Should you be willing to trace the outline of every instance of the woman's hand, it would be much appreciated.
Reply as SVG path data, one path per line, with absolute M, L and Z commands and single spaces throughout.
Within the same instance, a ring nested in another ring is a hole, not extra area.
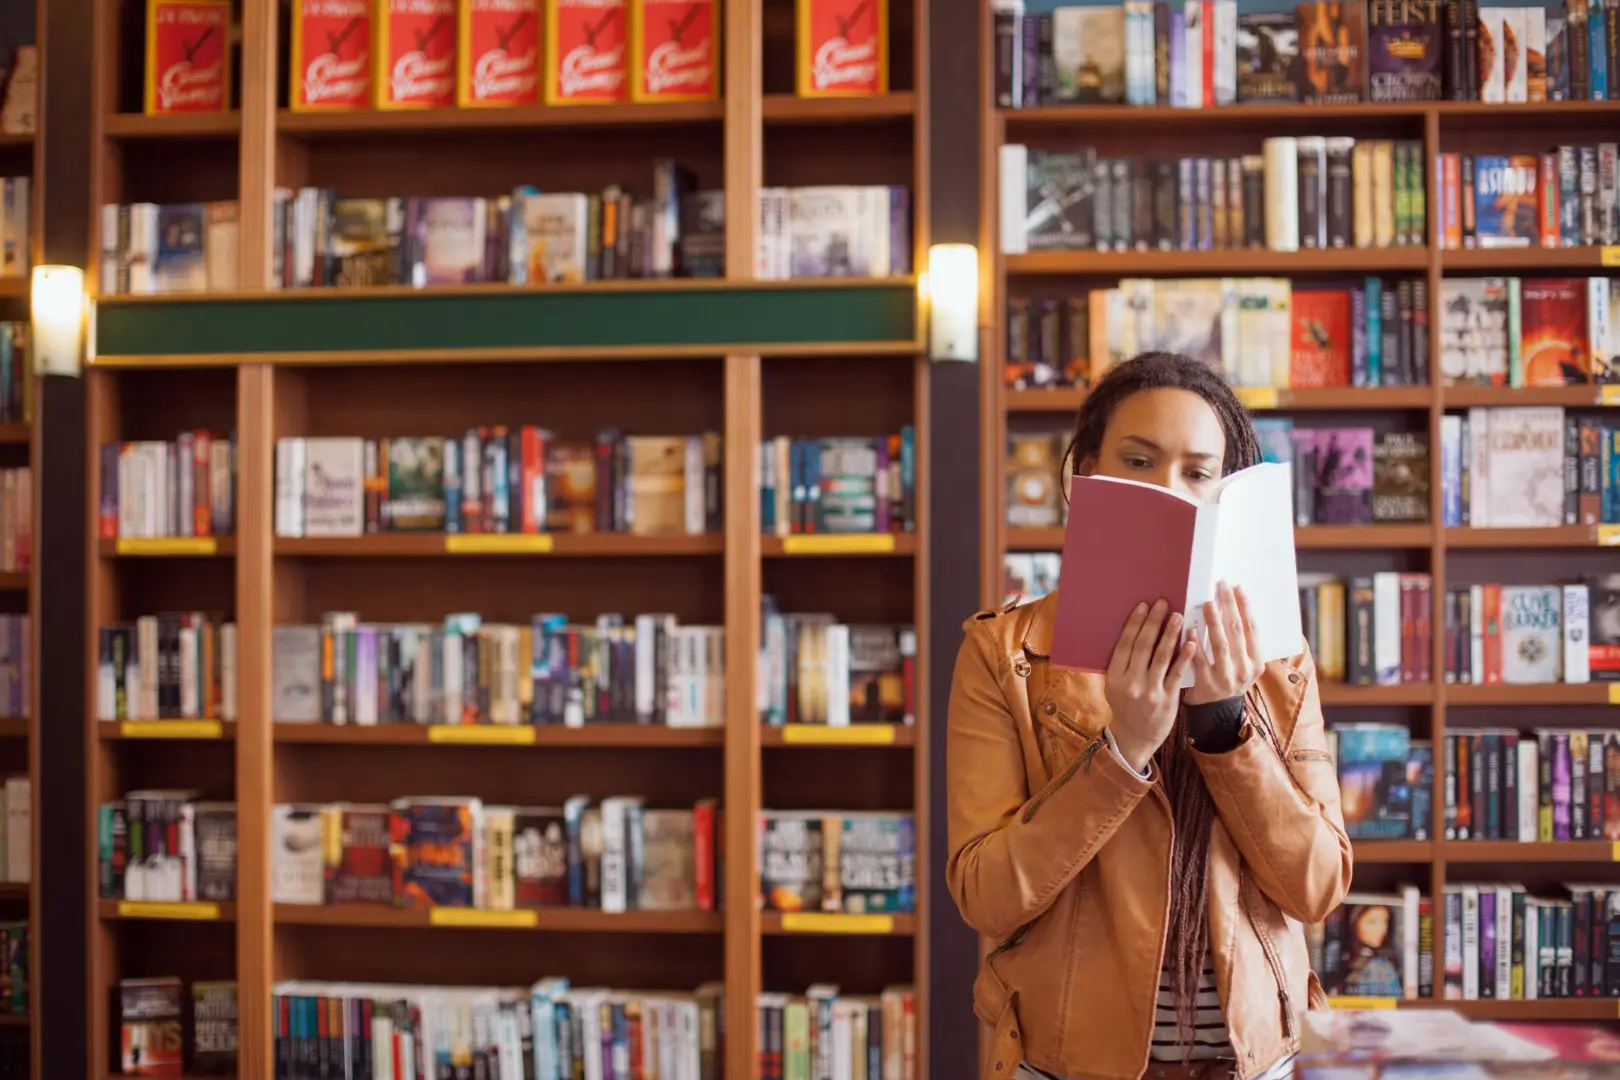
M 1131 614 L 1115 646 L 1105 681 L 1105 696 L 1114 716 L 1110 728 L 1117 750 L 1138 772 L 1142 772 L 1173 727 L 1180 705 L 1182 676 L 1195 651 L 1192 641 L 1181 645 L 1182 616 L 1178 613 L 1167 614 L 1168 604 L 1161 599 L 1150 607 L 1140 603 Z
M 1208 655 L 1200 648 L 1193 661 L 1195 681 L 1193 687 L 1186 691 L 1185 700 L 1188 705 L 1200 705 L 1245 695 L 1258 679 L 1264 667 L 1257 654 L 1253 627 L 1245 594 L 1222 582 L 1217 584 L 1215 600 L 1205 605 L 1205 629 L 1209 644 Z

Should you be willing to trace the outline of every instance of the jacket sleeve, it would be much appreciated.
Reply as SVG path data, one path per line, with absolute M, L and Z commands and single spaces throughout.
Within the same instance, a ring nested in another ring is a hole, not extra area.
M 1073 880 L 1152 787 L 1152 779 L 1134 773 L 1100 736 L 1038 792 L 1031 793 L 1018 733 L 998 676 L 1010 660 L 992 657 L 987 633 L 971 628 L 959 652 L 948 709 L 947 757 L 948 833 L 947 883 L 965 921 L 981 934 L 1003 938 L 1044 911 L 1066 884 Z
M 1246 716 L 1237 746 L 1223 753 L 1194 752 L 1221 819 L 1263 891 L 1288 915 L 1306 923 L 1318 923 L 1340 904 L 1350 885 L 1353 853 L 1344 827 L 1335 765 L 1328 750 L 1314 663 L 1308 651 L 1287 664 L 1270 664 L 1261 679 L 1277 682 L 1265 696 L 1271 701 L 1287 700 L 1298 709 L 1291 736 L 1283 747 L 1275 745 L 1257 729 L 1254 715 Z

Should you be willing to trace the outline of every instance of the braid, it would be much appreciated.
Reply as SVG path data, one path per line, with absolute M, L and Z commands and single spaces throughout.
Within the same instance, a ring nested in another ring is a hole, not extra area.
M 1167 967 L 1184 1063 L 1189 1058 L 1194 1033 L 1196 993 L 1208 947 L 1208 861 L 1215 807 L 1201 773 L 1187 749 L 1183 718 L 1155 755 L 1172 810 L 1173 830 L 1170 909 L 1166 937 Z M 1217 370 L 1181 354 L 1158 351 L 1144 353 L 1110 370 L 1086 395 L 1062 464 L 1071 469 L 1100 455 L 1107 425 L 1119 403 L 1140 392 L 1157 389 L 1180 389 L 1199 395 L 1216 414 L 1225 436 L 1224 476 L 1257 464 L 1261 459 L 1259 438 L 1248 412 Z M 1263 722 L 1263 731 L 1276 741 L 1268 715 Z

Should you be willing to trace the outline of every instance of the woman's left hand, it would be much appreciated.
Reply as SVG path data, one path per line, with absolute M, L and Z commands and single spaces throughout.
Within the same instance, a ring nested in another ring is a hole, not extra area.
M 1186 705 L 1200 705 L 1245 695 L 1258 679 L 1264 667 L 1257 654 L 1253 629 L 1246 598 L 1242 591 L 1222 582 L 1217 585 L 1215 600 L 1205 605 L 1205 631 L 1209 646 L 1208 655 L 1201 647 L 1195 654 L 1193 661 L 1195 680 L 1193 687 L 1184 692 L 1183 700 Z

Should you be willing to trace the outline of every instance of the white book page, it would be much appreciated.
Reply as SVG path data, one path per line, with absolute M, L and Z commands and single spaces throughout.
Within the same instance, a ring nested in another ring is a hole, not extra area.
M 1203 632 L 1202 605 L 1214 599 L 1214 588 L 1219 581 L 1244 589 L 1261 659 L 1266 662 L 1293 656 L 1301 650 L 1303 635 L 1299 599 L 1292 502 L 1293 479 L 1289 465 L 1265 462 L 1238 473 L 1222 489 L 1213 508 L 1214 528 L 1198 530 L 1189 584 L 1187 627 L 1208 651 L 1207 638 Z M 1191 687 L 1193 675 L 1190 667 L 1182 685 Z

